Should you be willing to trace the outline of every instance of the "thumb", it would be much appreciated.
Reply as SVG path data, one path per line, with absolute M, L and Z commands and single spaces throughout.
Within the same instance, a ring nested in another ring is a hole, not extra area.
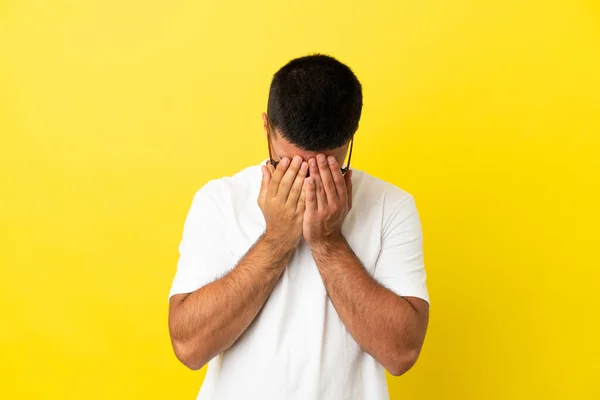
M 261 165 L 262 178 L 260 191 L 259 196 L 259 200 L 264 200 L 268 186 L 269 182 L 270 182 L 271 174 L 267 167 L 263 165 L 262 167 Z

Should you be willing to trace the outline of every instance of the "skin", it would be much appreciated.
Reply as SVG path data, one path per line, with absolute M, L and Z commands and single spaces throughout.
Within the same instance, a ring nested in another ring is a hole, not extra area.
M 429 304 L 420 298 L 399 296 L 382 286 L 369 275 L 344 238 L 341 229 L 344 220 L 352 206 L 352 170 L 343 176 L 340 170 L 348 145 L 323 153 L 300 150 L 275 132 L 271 140 L 273 157 L 277 161 L 281 161 L 276 170 L 271 167 L 262 166 L 263 177 L 258 202 L 265 218 L 266 231 L 232 271 L 223 277 L 189 294 L 176 295 L 171 298 L 169 313 L 169 329 L 175 354 L 190 369 L 199 369 L 215 356 L 231 347 L 247 328 L 263 306 L 281 275 L 291 255 L 303 236 L 309 246 L 329 296 L 341 320 L 362 349 L 371 355 L 393 375 L 398 376 L 409 370 L 416 361 L 423 345 L 429 317 Z M 263 127 L 267 135 L 267 117 L 263 112 Z M 310 169 L 310 177 L 306 178 L 306 171 Z
M 263 176 L 258 201 L 266 222 L 266 230 L 248 252 L 230 272 L 221 278 L 191 293 L 171 296 L 169 311 L 169 331 L 174 351 L 179 360 L 189 368 L 195 370 L 202 368 L 209 360 L 231 347 L 248 327 L 260 310 L 274 287 L 302 236 L 302 225 L 305 208 L 305 198 L 306 192 L 302 190 L 307 169 L 307 164 L 297 156 L 291 164 L 288 158 L 282 161 L 276 170 L 269 170 L 266 166 L 262 167 Z
M 306 208 L 303 224 L 303 235 L 311 249 L 315 261 L 329 296 L 337 312 L 347 329 L 364 351 L 370 354 L 394 376 L 402 375 L 413 366 L 419 355 L 425 337 L 429 316 L 429 306 L 427 302 L 415 297 L 402 297 L 382 286 L 369 275 L 346 241 L 341 230 L 342 224 L 352 205 L 352 191 L 351 170 L 343 177 L 338 161 L 332 156 L 327 157 L 320 153 L 315 159 L 309 159 L 310 177 L 305 180 L 306 200 Z

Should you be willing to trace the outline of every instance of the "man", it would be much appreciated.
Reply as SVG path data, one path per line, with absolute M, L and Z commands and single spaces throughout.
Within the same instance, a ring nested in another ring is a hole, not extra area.
M 187 367 L 196 370 L 210 363 L 198 399 L 323 400 L 373 399 L 388 399 L 384 368 L 397 377 L 411 368 L 420 353 L 428 322 L 429 305 L 423 264 L 421 226 L 413 198 L 409 194 L 366 173 L 349 169 L 353 137 L 358 127 L 362 106 L 362 87 L 351 69 L 338 61 L 325 55 L 313 55 L 292 60 L 275 74 L 270 89 L 267 113 L 262 115 L 271 159 L 229 177 L 209 182 L 196 193 L 185 223 L 178 265 L 170 295 L 169 328 L 175 354 Z M 348 166 L 341 168 L 348 152 Z

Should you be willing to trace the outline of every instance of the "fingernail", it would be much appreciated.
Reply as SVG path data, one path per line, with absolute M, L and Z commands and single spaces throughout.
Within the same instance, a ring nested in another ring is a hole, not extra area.
M 314 158 L 311 158 L 309 161 L 311 167 L 316 167 L 316 162 Z
M 334 164 L 336 160 L 335 159 L 333 156 L 329 156 L 328 159 L 329 164 Z
M 293 163 L 294 165 L 298 165 L 302 162 L 302 158 L 299 156 L 294 156 L 293 161 Z
M 302 162 L 301 168 L 300 168 L 302 172 L 306 172 L 306 171 L 308 168 L 308 164 L 306 162 Z
M 318 154 L 317 159 L 320 163 L 321 163 L 325 162 L 326 158 L 325 159 L 325 155 L 321 154 Z
M 280 163 L 282 164 L 280 165 L 287 166 L 289 163 L 289 159 L 287 157 L 283 157 L 285 158 L 282 158 Z

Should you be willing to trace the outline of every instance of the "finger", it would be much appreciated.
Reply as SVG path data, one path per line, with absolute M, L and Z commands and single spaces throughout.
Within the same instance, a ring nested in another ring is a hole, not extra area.
M 306 211 L 308 211 L 312 213 L 316 213 L 318 209 L 318 203 L 317 198 L 315 181 L 313 176 L 312 176 L 305 179 L 304 183 L 305 201 L 305 207 Z
M 284 175 L 288 168 L 290 161 L 287 157 L 283 157 L 279 163 L 272 174 L 269 185 L 267 191 L 267 195 L 270 197 L 275 197 L 278 192 L 280 183 Z
M 286 203 L 288 197 L 291 189 L 302 163 L 302 158 L 299 156 L 294 156 L 288 168 L 280 182 L 278 191 L 276 196 L 282 201 L 280 202 Z
M 259 194 L 259 200 L 264 201 L 271 176 L 270 172 L 266 166 L 261 166 L 262 178 L 261 182 L 261 186 Z
M 287 199 L 286 204 L 291 204 L 295 205 L 299 201 L 299 197 L 302 191 L 303 184 L 305 179 L 308 168 L 308 164 L 306 162 L 302 162 L 299 170 L 295 178 L 291 188 Z
M 327 206 L 327 199 L 322 183 L 317 161 L 315 158 L 309 159 L 309 165 L 310 177 L 314 184 L 317 204 L 318 208 L 323 208 Z
M 321 181 L 323 186 L 325 190 L 326 197 L 329 204 L 333 204 L 338 198 L 338 197 L 335 185 L 327 159 L 324 154 L 319 154 L 317 157 L 317 162 L 319 169 Z
M 327 159 L 330 168 L 330 172 L 335 186 L 337 195 L 340 200 L 344 203 L 347 201 L 347 194 L 346 183 L 340 167 L 337 161 L 334 156 L 329 156 Z
M 306 177 L 303 182 L 302 188 L 297 204 L 296 208 L 298 213 L 304 213 L 306 209 L 306 198 L 307 194 L 306 185 Z
M 348 170 L 346 174 L 345 173 L 344 178 L 346 185 L 346 189 L 348 205 L 348 209 L 349 211 L 352 207 L 352 192 L 353 194 L 352 185 L 352 170 Z
M 308 176 L 318 176 L 319 174 L 319 172 L 318 167 L 316 162 L 316 158 L 312 158 L 308 160 L 309 166 L 309 172 Z

